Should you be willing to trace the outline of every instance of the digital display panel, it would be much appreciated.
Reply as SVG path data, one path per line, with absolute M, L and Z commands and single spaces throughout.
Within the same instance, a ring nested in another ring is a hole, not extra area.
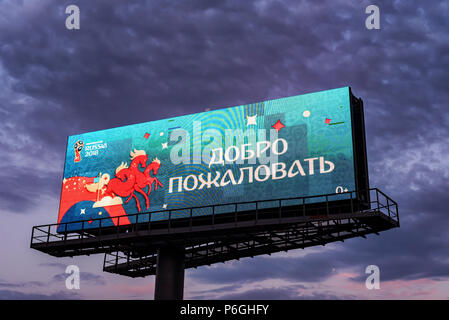
M 117 217 L 146 212 L 147 220 L 167 220 L 169 210 L 220 204 L 340 193 L 356 189 L 350 99 L 350 87 L 335 89 L 233 107 L 76 135 L 68 137 L 66 156 L 59 211 L 58 223 L 85 220 L 85 228 L 98 228 L 98 218 L 111 218 L 102 224 L 117 225 Z M 171 218 L 186 217 L 188 210 L 178 210 L 171 213 Z M 196 209 L 194 215 L 210 214 L 210 209 Z M 132 223 L 136 220 L 120 218 L 120 225 Z M 276 206 L 276 202 L 265 202 L 265 206 Z M 74 224 L 63 227 L 68 229 L 80 227 Z M 215 214 L 229 210 L 225 206 Z M 341 194 L 341 199 L 347 199 L 348 195 Z

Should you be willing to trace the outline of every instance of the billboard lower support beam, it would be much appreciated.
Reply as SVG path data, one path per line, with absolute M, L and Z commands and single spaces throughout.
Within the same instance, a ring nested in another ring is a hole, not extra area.
M 182 300 L 183 298 L 184 285 L 185 253 L 185 248 L 177 246 L 164 246 L 158 249 L 157 263 L 155 285 L 155 291 L 154 300 Z

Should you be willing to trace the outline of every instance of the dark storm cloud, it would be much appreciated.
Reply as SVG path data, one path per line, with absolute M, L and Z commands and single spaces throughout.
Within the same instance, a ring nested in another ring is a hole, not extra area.
M 49 262 L 47 263 L 40 263 L 39 266 L 46 267 L 56 268 L 61 270 L 65 270 L 67 267 L 67 265 L 62 263 L 54 262 Z
M 210 294 L 226 292 L 233 291 L 241 288 L 242 286 L 242 284 L 234 284 L 230 285 L 227 285 L 223 286 L 213 289 L 208 290 L 207 293 Z M 196 294 L 200 292 L 194 291 L 191 293 Z M 200 293 L 205 293 L 203 292 L 202 292 Z
M 3 181 L 4 185 L 1 192 L 4 199 L 0 204 L 0 209 L 5 209 L 11 212 L 18 213 L 32 209 L 37 203 L 41 196 L 47 194 L 53 196 L 57 195 L 61 184 L 60 179 L 62 178 L 57 175 L 44 175 L 34 171 L 33 168 L 17 168 L 12 176 L 11 172 L 4 172 L 0 173 L 0 179 Z
M 265 279 L 281 279 L 308 282 L 317 282 L 325 279 L 332 274 L 334 267 L 330 262 L 327 256 L 320 254 L 311 254 L 306 258 L 298 258 L 278 257 L 274 258 L 265 256 L 254 258 L 255 259 L 245 258 L 238 262 L 224 265 L 218 268 L 211 268 L 203 267 L 189 273 L 190 275 L 200 280 L 204 280 L 208 282 L 223 283 L 234 281 L 240 283 L 258 281 Z
M 447 210 L 449 135 L 449 115 L 446 110 L 449 99 L 449 10 L 447 2 L 380 1 L 381 30 L 367 30 L 364 25 L 367 2 L 337 1 L 195 1 L 157 1 L 3 1 L 0 5 L 0 114 L 3 120 L 0 130 L 0 210 L 30 212 L 42 195 L 58 198 L 67 135 L 202 111 L 207 107 L 222 107 L 349 85 L 356 95 L 364 99 L 371 185 L 382 189 L 399 202 L 402 228 L 363 239 L 351 240 L 323 252 L 314 252 L 302 258 L 266 258 L 244 259 L 238 263 L 238 274 L 226 265 L 218 270 L 202 268 L 192 272 L 193 276 L 204 282 L 228 283 L 276 278 L 308 282 L 322 281 L 333 274 L 332 269 L 351 268 L 361 274 L 354 280 L 363 282 L 365 265 L 374 264 L 381 266 L 381 278 L 385 280 L 430 278 L 443 279 L 449 276 L 447 253 L 449 249 Z M 81 11 L 81 31 L 65 30 L 65 6 L 78 3 Z M 264 296 L 263 290 L 247 294 Z M 278 296 L 289 296 L 278 289 Z
M 88 272 L 80 272 L 80 282 L 95 285 L 105 285 L 106 283 L 103 276 L 96 274 Z M 61 283 L 65 283 L 66 279 L 68 278 L 69 274 L 65 273 L 61 273 L 53 276 L 52 281 L 54 282 Z
M 289 285 L 287 286 L 258 288 L 237 292 L 233 292 L 230 289 L 227 293 L 213 297 L 213 299 L 228 300 L 330 300 L 351 299 L 355 299 L 358 297 L 351 295 L 335 295 L 334 293 L 326 291 L 320 292 L 315 292 L 314 290 L 310 290 L 306 287 L 299 285 Z M 207 294 L 193 297 L 193 299 L 211 299 L 211 295 L 207 295 L 212 292 L 207 290 Z
M 219 297 L 219 299 L 230 300 L 283 300 L 298 299 L 297 293 L 295 293 L 294 289 L 290 287 L 284 288 L 268 288 L 249 290 L 243 292 L 226 294 Z
M 371 116 L 367 125 L 376 128 L 376 140 L 415 134 L 421 126 L 441 118 L 438 112 L 428 112 L 436 106 L 429 102 L 434 95 L 425 80 L 447 63 L 445 42 L 431 37 L 431 27 L 441 27 L 431 21 L 442 14 L 436 9 L 423 11 L 415 6 L 395 6 L 387 2 L 381 6 L 385 18 L 382 22 L 382 31 L 368 32 L 364 27 L 364 6 L 338 1 L 333 6 L 311 3 L 284 2 L 198 1 L 169 4 L 159 1 L 141 1 L 108 3 L 104 2 L 68 1 L 59 2 L 47 1 L 26 10 L 26 5 L 10 3 L 7 7 L 16 19 L 5 17 L 4 28 L 0 35 L 0 60 L 7 76 L 15 80 L 10 88 L 14 93 L 31 97 L 29 109 L 6 100 L 0 105 L 12 114 L 19 110 L 20 115 L 13 120 L 10 131 L 23 133 L 32 140 L 25 144 L 2 145 L 3 150 L 42 159 L 49 163 L 56 160 L 60 163 L 64 152 L 65 135 L 200 111 L 206 107 L 225 106 L 350 84 L 354 86 L 355 92 L 369 100 L 381 100 L 383 110 L 407 106 L 406 114 L 384 112 Z M 69 31 L 64 26 L 66 16 L 63 9 L 69 4 L 76 3 L 81 9 L 81 31 Z M 5 207 L 9 209 L 19 202 L 32 206 L 36 188 L 26 187 L 31 194 L 5 194 Z M 59 176 L 53 174 L 51 180 L 40 178 L 37 184 L 55 195 L 60 187 Z M 422 86 L 417 94 L 410 94 L 410 84 Z M 426 21 L 428 30 L 414 26 L 420 19 Z M 21 170 L 25 176 L 36 175 L 30 167 Z M 20 23 L 20 15 L 27 18 L 27 23 Z M 390 87 L 381 83 L 385 78 L 390 82 Z M 423 43 L 432 43 L 432 52 Z
M 18 291 L 10 290 L 0 290 L 0 300 L 58 300 L 77 299 L 81 299 L 76 293 L 64 291 L 61 291 L 49 294 L 34 292 L 36 293 L 26 293 Z
M 0 278 L 0 287 L 7 288 L 17 288 L 36 287 L 41 287 L 45 286 L 45 283 L 43 282 L 38 281 L 18 282 L 14 282 L 2 280 Z
M 301 294 L 293 287 L 287 286 L 288 287 L 272 288 L 265 288 L 250 290 L 245 291 L 240 293 L 228 294 L 221 296 L 217 299 L 228 300 L 327 300 L 356 299 L 356 296 L 348 295 L 336 295 L 331 292 L 324 292 L 322 293 L 316 292 Z

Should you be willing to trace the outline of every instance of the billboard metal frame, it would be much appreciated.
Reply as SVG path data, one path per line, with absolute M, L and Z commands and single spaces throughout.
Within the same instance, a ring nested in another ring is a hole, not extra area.
M 307 221 L 276 227 L 278 228 L 259 231 L 254 230 L 241 235 L 230 235 L 225 238 L 198 245 L 193 245 L 185 249 L 185 268 L 193 268 L 247 257 L 251 257 L 296 249 L 325 244 L 355 237 L 364 237 L 368 234 L 379 234 L 379 232 L 391 227 L 391 221 L 383 221 L 384 217 L 380 219 L 372 214 L 364 214 L 364 216 L 355 216 L 350 217 L 336 216 L 313 221 Z M 133 257 L 125 252 L 118 252 L 106 253 L 104 257 L 103 271 L 133 277 L 143 277 L 156 274 L 157 268 L 157 252 L 145 256 Z
M 236 210 L 232 213 L 198 217 L 180 218 L 125 225 L 120 225 L 95 229 L 95 234 L 90 230 L 70 231 L 63 233 L 56 232 L 59 224 L 33 226 L 30 247 L 57 257 L 72 256 L 100 253 L 109 253 L 117 251 L 125 251 L 136 257 L 143 256 L 154 253 L 159 246 L 169 243 L 174 243 L 178 237 L 181 244 L 189 241 L 193 244 L 200 244 L 208 240 L 225 238 L 230 234 L 236 234 L 262 230 L 271 226 L 277 227 L 284 224 L 292 224 L 307 221 L 321 221 L 326 220 L 377 216 L 388 222 L 390 227 L 399 227 L 398 204 L 377 188 L 370 189 L 371 197 L 375 199 L 370 201 L 369 210 L 354 200 L 349 210 L 344 202 L 340 207 L 330 205 L 330 200 L 335 194 L 309 197 L 267 200 L 250 202 L 256 207 L 255 213 L 238 211 Z M 259 202 L 278 201 L 281 205 L 275 208 L 257 209 Z M 293 200 L 302 199 L 305 204 L 298 206 L 282 206 L 283 201 Z M 306 203 L 308 198 L 321 197 L 327 198 L 324 203 Z M 356 191 L 346 192 L 351 198 L 355 198 Z M 248 202 L 228 204 L 236 207 Z M 137 218 L 151 213 L 134 214 Z M 64 224 L 75 223 L 88 223 L 84 220 L 77 222 L 69 222 Z M 109 218 L 99 218 L 99 222 L 103 221 Z M 208 207 L 218 207 L 224 205 L 205 206 Z M 343 210 L 337 211 L 338 207 Z
M 363 100 L 354 96 L 350 87 L 349 88 L 349 92 L 352 128 L 353 148 L 353 155 L 355 174 L 355 180 L 356 190 L 364 190 L 368 191 L 370 189 L 369 184 L 369 179 L 367 158 L 366 145 L 366 138 L 364 118 L 364 113 Z M 370 202 L 370 193 L 366 192 L 365 194 L 359 193 L 361 202 L 362 201 Z

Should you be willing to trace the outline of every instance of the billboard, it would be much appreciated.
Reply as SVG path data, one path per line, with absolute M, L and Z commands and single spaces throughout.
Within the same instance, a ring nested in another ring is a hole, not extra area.
M 94 219 L 109 217 L 108 224 L 117 225 L 116 217 L 139 213 L 156 212 L 147 215 L 147 219 L 156 220 L 167 219 L 169 210 L 238 202 L 312 196 L 357 190 L 357 167 L 354 131 L 357 125 L 364 135 L 364 128 L 358 119 L 355 127 L 353 98 L 349 86 L 330 90 L 244 105 L 81 134 L 68 137 L 58 223 L 86 220 L 86 228 L 98 226 Z M 172 213 L 172 218 L 185 216 L 187 211 L 179 210 Z M 211 214 L 206 207 L 195 211 L 195 215 Z M 120 224 L 128 224 L 134 221 L 126 218 L 120 218 Z M 276 206 L 276 202 L 265 202 L 265 206 Z M 340 199 L 348 199 L 348 194 L 342 194 Z M 228 210 L 224 207 L 217 214 Z

